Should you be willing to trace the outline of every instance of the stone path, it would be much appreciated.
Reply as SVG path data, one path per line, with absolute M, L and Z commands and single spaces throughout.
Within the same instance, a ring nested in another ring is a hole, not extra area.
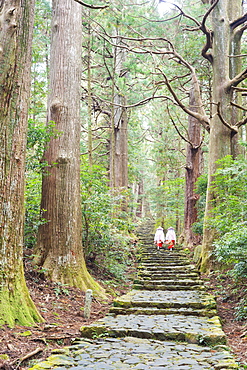
M 75 370 L 87 369 L 96 370 L 104 369 L 109 370 L 135 369 L 146 370 L 150 369 L 155 370 L 163 369 L 170 370 L 238 369 L 238 366 L 228 348 L 226 342 L 226 338 L 216 312 L 216 303 L 213 296 L 206 292 L 198 273 L 186 256 L 184 252 L 177 247 L 171 252 L 164 249 L 157 251 L 153 244 L 153 230 L 150 225 L 149 234 L 146 227 L 139 229 L 139 239 L 142 246 L 139 258 L 138 276 L 130 292 L 122 297 L 115 299 L 114 304 L 108 315 L 89 326 L 81 327 L 81 337 L 72 346 L 56 351 L 45 361 L 36 365 L 31 369 L 52 369 L 63 370 L 67 368 Z

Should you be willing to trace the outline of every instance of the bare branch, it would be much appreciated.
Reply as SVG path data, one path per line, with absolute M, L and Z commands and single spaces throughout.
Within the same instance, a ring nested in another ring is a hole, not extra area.
M 229 55 L 230 58 L 235 58 L 242 57 L 246 57 L 247 55 L 247 54 L 241 54 L 237 55 Z
M 241 25 L 247 21 L 247 14 L 246 12 L 243 16 L 237 19 L 230 23 L 230 27 L 233 29 L 234 29 L 240 25 Z
M 181 133 L 176 124 L 175 121 L 174 121 L 169 109 L 168 104 L 167 106 L 167 110 L 170 118 L 177 132 L 182 139 L 186 142 L 194 149 L 195 149 L 195 150 L 200 148 L 204 140 L 204 135 L 199 145 L 194 145 L 189 139 L 185 138 L 185 136 L 181 134 Z
M 232 131 L 235 131 L 233 132 L 238 133 L 238 127 L 236 125 L 232 126 L 225 120 L 221 113 L 220 107 L 220 103 L 221 102 L 217 103 L 217 113 L 220 120 L 224 125 Z
M 88 8 L 93 9 L 104 9 L 108 7 L 110 6 L 108 5 L 102 6 L 98 5 L 98 6 L 88 4 L 83 1 L 79 0 L 73 0 L 80 4 Z
M 198 20 L 193 17 L 188 15 L 189 14 L 184 13 L 184 12 L 178 5 L 173 3 L 172 6 L 173 4 L 175 8 L 176 7 L 180 12 L 179 16 L 180 15 L 182 15 L 187 18 L 191 20 L 195 23 L 196 23 L 199 28 L 201 26 L 200 22 L 196 21 Z M 159 2 L 167 2 L 165 1 L 159 0 L 161 1 Z M 166 19 L 169 20 L 171 19 Z
M 225 87 L 228 90 L 234 87 L 236 87 L 236 86 L 247 78 L 247 68 L 244 70 L 236 76 L 231 80 L 229 81 Z
M 213 58 L 212 54 L 207 51 L 212 48 L 213 33 L 206 27 L 206 21 L 209 15 L 215 7 L 217 4 L 219 0 L 216 0 L 208 10 L 204 16 L 202 22 L 200 29 L 202 30 L 202 31 L 206 36 L 206 43 L 202 50 L 202 56 L 206 59 L 211 63 L 213 62 Z
M 244 118 L 236 123 L 236 127 L 238 128 L 246 124 L 247 122 L 247 117 Z
M 196 118 L 203 126 L 208 132 L 210 128 L 210 123 L 209 118 L 205 115 L 195 112 L 186 107 L 178 97 L 176 93 L 174 91 L 166 75 L 158 68 L 158 69 L 163 76 L 167 87 L 169 91 L 172 95 L 175 101 L 180 107 L 183 111 L 192 116 Z
M 239 92 L 247 92 L 247 88 L 235 87 L 233 87 L 233 89 Z
M 171 118 L 172 123 L 180 137 L 186 142 L 189 143 L 193 148 L 193 144 L 183 135 L 182 134 L 178 128 L 175 122 L 176 121 L 174 121 L 169 109 L 169 107 L 167 104 L 167 109 L 170 120 Z
M 247 109 L 242 106 L 239 105 L 233 102 L 231 102 L 231 105 L 241 110 L 246 111 L 247 111 Z M 247 92 L 247 89 L 246 90 Z

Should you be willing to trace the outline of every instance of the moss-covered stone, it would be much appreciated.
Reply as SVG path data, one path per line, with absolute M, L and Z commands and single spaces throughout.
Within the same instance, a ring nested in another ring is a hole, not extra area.
M 8 361 L 9 360 L 9 356 L 6 354 L 0 354 L 0 360 Z
M 92 339 L 98 338 L 100 337 L 109 335 L 108 332 L 108 330 L 104 327 L 106 326 L 100 325 L 94 325 L 92 326 L 82 326 L 80 329 L 81 335 L 86 338 L 94 338 Z

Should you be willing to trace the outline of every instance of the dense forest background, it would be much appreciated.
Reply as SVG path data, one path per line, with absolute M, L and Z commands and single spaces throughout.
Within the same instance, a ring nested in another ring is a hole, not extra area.
M 218 273 L 231 277 L 241 288 L 247 277 L 247 214 L 246 107 L 247 85 L 246 3 L 242 0 L 212 1 L 177 0 L 174 4 L 164 1 L 114 0 L 109 3 L 72 0 L 36 0 L 35 7 L 33 2 L 0 1 L 1 29 L 1 105 L 1 169 L 0 232 L 1 262 L 0 279 L 1 285 L 0 324 L 24 325 L 43 320 L 32 303 L 25 285 L 23 267 L 23 248 L 25 264 L 30 264 L 37 273 L 63 287 L 72 286 L 85 290 L 91 287 L 99 298 L 106 297 L 105 285 L 123 284 L 127 271 L 134 261 L 136 240 L 135 227 L 147 219 L 153 219 L 154 226 L 174 227 L 180 243 L 192 255 L 195 251 L 196 262 L 202 273 Z M 235 316 L 243 321 L 247 316 L 247 303 L 246 290 L 241 289 Z M 104 289 L 94 276 L 102 277 Z

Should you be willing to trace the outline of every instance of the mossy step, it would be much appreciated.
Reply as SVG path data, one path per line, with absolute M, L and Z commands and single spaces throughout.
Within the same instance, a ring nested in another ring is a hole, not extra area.
M 198 272 L 198 271 L 194 265 L 182 266 L 170 266 L 172 265 L 166 266 L 161 266 L 163 265 L 157 266 L 148 266 L 140 265 L 137 267 L 137 271 L 145 271 L 157 273 L 161 273 L 165 271 L 165 272 L 169 273 L 169 271 L 176 273 L 185 272 Z
M 161 280 L 165 275 L 166 279 L 176 279 L 181 278 L 181 279 L 185 278 L 190 279 L 195 279 L 195 280 L 199 279 L 199 274 L 197 273 L 175 273 L 171 271 L 170 270 L 169 274 L 161 273 L 154 273 L 146 271 L 141 273 L 139 271 L 138 276 L 139 277 L 144 279 L 153 280 Z
M 124 315 L 135 314 L 135 315 L 139 314 L 146 315 L 171 315 L 171 314 L 188 316 L 211 317 L 218 315 L 216 309 L 198 309 L 187 307 L 182 307 L 178 308 L 172 307 L 167 308 L 147 307 L 132 307 L 128 308 L 122 307 L 114 307 L 114 306 L 110 308 L 109 312 L 119 316 L 119 314 Z
M 216 346 L 212 348 L 208 346 L 200 346 L 196 344 L 180 343 L 173 341 L 160 341 L 129 337 L 123 338 L 97 338 L 93 340 L 83 338 L 75 340 L 71 346 L 66 347 L 60 353 L 58 349 L 47 359 L 34 365 L 30 370 L 64 369 L 68 368 L 76 370 L 88 369 L 93 370 L 123 370 L 140 369 L 138 370 L 163 369 L 171 370 L 186 369 L 204 370 L 213 369 L 222 369 L 227 370 L 239 368 L 227 346 Z
M 197 289 L 201 291 L 205 290 L 205 288 L 203 285 L 199 285 L 193 284 L 195 285 L 188 285 L 170 284 L 149 284 L 144 283 L 142 284 L 134 284 L 132 285 L 132 289 L 141 290 L 154 290 L 174 291 L 178 290 L 179 291 L 183 290 L 184 291 L 195 290 Z
M 168 264 L 170 263 L 179 265 L 186 264 L 184 265 L 191 264 L 191 260 L 190 260 L 187 258 L 181 259 L 177 257 L 177 259 L 174 255 L 174 257 L 168 256 L 162 256 L 164 257 L 156 258 L 155 258 L 151 260 L 140 258 L 139 259 L 141 264 L 145 264 L 154 265 L 160 264 L 160 262 L 163 262 L 164 264 Z
M 164 278 L 160 280 L 152 281 L 149 279 L 140 279 L 136 281 L 136 284 L 140 284 L 157 285 L 157 284 L 164 285 L 168 284 L 185 285 L 203 285 L 203 281 L 198 279 L 198 280 L 182 278 L 174 279 L 168 279 Z
M 161 341 L 172 340 L 191 343 L 212 345 L 219 344 L 226 344 L 226 337 L 221 327 L 219 318 L 215 316 L 211 318 L 205 317 L 174 315 L 132 315 L 109 315 L 93 323 L 89 326 L 82 326 L 80 330 L 82 336 L 88 338 L 93 338 L 96 336 L 103 335 L 116 338 L 125 337 L 134 337 L 146 339 L 160 340 Z
M 191 263 L 191 261 L 186 258 L 180 258 L 173 256 L 167 255 L 169 256 L 155 256 L 151 258 L 141 258 L 141 262 L 144 263 L 149 263 L 153 264 L 163 262 L 167 263 L 172 262 L 179 262 L 180 264 L 183 263 Z
M 146 307 L 167 308 L 182 308 L 205 309 L 216 309 L 216 302 L 214 296 L 203 291 L 196 290 L 186 291 L 144 291 L 132 290 L 124 295 L 113 300 L 113 305 L 116 307 L 123 307 L 127 308 L 136 307 Z
M 142 266 L 155 267 L 160 266 L 162 263 L 162 266 L 186 266 L 191 265 L 191 261 L 187 260 L 188 261 L 182 261 L 175 259 L 162 259 L 164 260 L 154 261 L 150 261 L 142 260 L 141 263 Z

